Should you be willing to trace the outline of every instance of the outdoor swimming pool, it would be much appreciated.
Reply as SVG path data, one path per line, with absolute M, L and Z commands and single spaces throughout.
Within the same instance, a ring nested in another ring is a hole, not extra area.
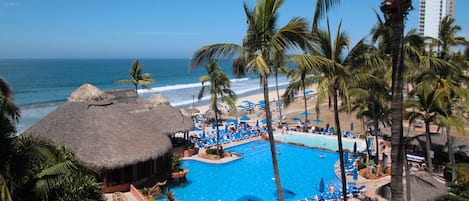
M 303 144 L 310 147 L 318 147 L 325 148 L 331 150 L 338 151 L 337 136 L 333 135 L 306 134 L 297 132 L 293 134 L 275 134 L 274 137 L 277 140 L 286 143 L 290 142 Z M 366 149 L 366 145 L 364 140 L 356 139 L 342 138 L 343 147 L 344 151 L 346 149 L 352 151 L 353 149 L 355 141 L 357 144 L 357 151 L 361 151 Z
M 270 148 L 267 141 L 254 141 L 252 142 L 227 149 L 228 151 L 239 153 L 243 155 L 241 159 L 225 164 L 209 164 L 197 161 L 187 160 L 183 161 L 182 166 L 189 169 L 187 177 L 187 183 L 180 185 L 170 185 L 170 189 L 178 200 L 191 201 L 201 200 L 214 201 L 235 201 L 242 200 L 246 201 L 255 197 L 259 200 L 267 201 L 276 200 L 276 190 L 270 153 Z M 322 177 L 326 185 L 340 182 L 333 171 L 333 167 L 339 156 L 336 152 L 327 151 L 295 146 L 286 144 L 277 144 L 276 147 L 280 152 L 278 156 L 278 160 L 283 188 L 287 189 L 296 195 L 288 197 L 284 200 L 295 200 L 314 195 L 319 193 L 319 186 Z M 325 154 L 324 158 L 320 158 L 320 154 Z

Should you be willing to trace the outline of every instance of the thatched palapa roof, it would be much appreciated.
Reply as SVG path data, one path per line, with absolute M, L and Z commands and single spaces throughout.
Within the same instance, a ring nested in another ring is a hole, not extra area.
M 191 117 L 183 115 L 180 110 L 170 105 L 166 98 L 160 94 L 156 94 L 151 97 L 145 102 L 146 110 L 140 110 L 131 113 L 138 117 L 143 123 L 151 128 L 159 131 L 164 134 L 173 134 L 178 132 L 182 132 L 191 131 L 194 127 L 194 123 Z
M 79 158 L 84 161 L 90 163 L 98 168 L 103 168 L 112 169 L 159 157 L 167 153 L 172 147 L 170 140 L 161 130 L 153 125 L 148 125 L 145 116 L 136 115 L 129 110 L 143 108 L 143 101 L 136 96 L 136 93 L 128 90 L 120 91 L 114 91 L 102 93 L 91 85 L 85 85 L 76 90 L 70 98 L 70 100 L 49 114 L 37 123 L 25 131 L 25 134 L 53 141 L 57 144 L 66 146 L 72 149 Z M 159 111 L 165 113 L 169 113 L 171 109 L 167 109 Z M 158 126 L 166 126 L 164 123 Z
M 71 102 L 77 102 L 96 101 L 100 101 L 108 99 L 107 95 L 101 90 L 90 84 L 86 83 L 78 88 L 77 90 L 73 92 L 69 98 L 70 103 Z
M 421 172 L 416 172 L 409 175 L 410 184 L 411 188 L 411 201 L 430 201 L 437 200 L 442 197 L 447 196 L 448 190 L 444 183 L 440 182 L 434 178 L 429 173 L 424 171 L 419 171 Z M 390 183 L 378 189 L 378 193 L 383 197 L 389 200 L 391 199 L 391 194 Z M 404 189 L 405 191 L 405 184 Z

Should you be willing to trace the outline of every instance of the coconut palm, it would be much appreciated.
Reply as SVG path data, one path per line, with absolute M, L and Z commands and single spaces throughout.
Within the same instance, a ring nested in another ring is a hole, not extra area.
M 132 64 L 131 68 L 129 71 L 129 75 L 130 79 L 128 80 L 118 80 L 113 83 L 116 84 L 130 84 L 134 85 L 136 93 L 138 89 L 138 86 L 142 86 L 145 89 L 150 89 L 149 84 L 157 82 L 155 81 L 157 80 L 152 79 L 152 75 L 149 73 L 143 73 L 142 75 L 143 68 L 143 64 L 138 60 L 134 60 Z
M 386 15 L 386 23 L 392 27 L 391 53 L 392 55 L 392 82 L 391 91 L 392 97 L 391 108 L 392 112 L 391 117 L 392 121 L 391 132 L 391 157 L 392 161 L 391 174 L 391 195 L 393 200 L 404 200 L 403 193 L 403 183 L 402 177 L 403 173 L 404 151 L 403 124 L 402 125 L 403 115 L 403 110 L 402 106 L 403 102 L 403 85 L 404 87 L 403 77 L 404 73 L 403 40 L 404 20 L 409 11 L 412 7 L 412 0 L 384 0 L 381 6 L 381 11 Z
M 207 91 L 211 94 L 210 105 L 213 110 L 215 114 L 215 118 L 217 137 L 217 154 L 221 156 L 219 139 L 220 139 L 218 124 L 220 110 L 218 108 L 218 99 L 220 98 L 222 102 L 227 103 L 232 110 L 236 110 L 235 102 L 237 97 L 234 91 L 230 89 L 230 80 L 228 76 L 222 71 L 220 66 L 214 60 L 210 60 L 210 61 L 205 67 L 207 71 L 207 75 L 201 76 L 200 80 L 202 84 L 202 87 L 199 92 L 198 97 L 199 100 L 203 98 L 204 93 Z M 211 84 L 206 85 L 207 81 Z
M 82 164 L 74 155 L 71 150 L 62 147 L 58 147 L 48 142 L 37 139 L 26 135 L 21 135 L 15 142 L 15 148 L 14 158 L 8 162 L 10 167 L 9 178 L 9 186 L 11 186 L 12 197 L 16 200 L 66 200 L 72 193 L 76 197 L 79 195 L 84 195 L 76 200 L 102 200 L 101 188 L 95 179 L 88 178 L 89 183 L 78 183 L 77 180 L 81 180 L 85 177 L 96 177 L 96 173 L 88 167 Z
M 360 86 L 367 87 L 375 87 L 377 79 L 360 73 L 355 74 L 351 74 L 348 69 L 347 65 L 351 65 L 362 62 L 351 61 L 357 58 L 350 56 L 356 53 L 361 48 L 352 48 L 348 55 L 345 55 L 345 49 L 349 47 L 349 40 L 345 33 L 341 31 L 341 23 L 338 24 L 337 33 L 332 39 L 331 30 L 328 22 L 327 24 L 327 30 L 323 30 L 319 29 L 314 31 L 313 44 L 314 49 L 312 51 L 315 56 L 307 55 L 298 55 L 294 56 L 295 62 L 298 66 L 305 66 L 311 69 L 315 69 L 316 74 L 309 76 L 308 79 L 313 79 L 308 83 L 318 83 L 317 92 L 318 90 L 317 104 L 321 103 L 325 98 L 333 97 L 333 102 L 335 126 L 338 138 L 338 144 L 340 157 L 340 161 L 342 185 L 343 199 L 347 199 L 346 194 L 347 190 L 346 188 L 345 165 L 343 155 L 342 137 L 339 117 L 338 114 L 338 101 L 339 95 L 348 112 L 351 108 L 349 98 L 349 89 Z M 318 59 L 318 56 L 322 58 L 322 60 Z
M 440 89 L 434 89 L 428 85 L 424 84 L 420 84 L 408 94 L 411 96 L 413 95 L 416 97 L 408 99 L 404 103 L 404 118 L 413 123 L 416 119 L 421 119 L 424 121 L 425 125 L 426 147 L 428 172 L 432 174 L 433 172 L 432 167 L 431 147 L 430 124 L 435 121 L 436 115 L 445 115 L 445 111 L 443 107 L 444 101 L 442 95 L 444 92 Z
M 290 82 L 284 93 L 282 97 L 283 97 L 286 107 L 295 99 L 295 95 L 302 90 L 303 94 L 305 119 L 304 120 L 304 132 L 307 132 L 308 126 L 308 112 L 306 92 L 307 87 L 312 86 L 315 80 L 313 79 L 307 79 L 307 75 L 308 76 L 313 73 L 313 71 L 317 69 L 310 66 L 300 65 L 296 68 L 292 69 L 288 71 L 287 76 L 290 77 Z M 316 60 L 322 59 L 321 57 L 317 57 Z
M 439 126 L 445 127 L 447 141 L 446 145 L 448 150 L 448 155 L 449 163 L 451 166 L 451 182 L 454 183 L 457 177 L 455 159 L 454 153 L 453 140 L 451 136 L 451 128 L 456 128 L 458 132 L 465 134 L 464 127 L 464 125 L 467 124 L 467 121 L 463 114 L 463 110 L 457 109 L 453 111 L 447 111 L 446 115 L 437 115 L 436 120 Z
M 295 18 L 291 20 L 283 27 L 277 27 L 278 11 L 284 0 L 257 0 L 255 7 L 251 9 L 245 2 L 244 9 L 247 19 L 248 28 L 242 46 L 237 44 L 216 44 L 203 47 L 194 53 L 190 63 L 191 69 L 214 58 L 242 58 L 239 63 L 248 65 L 237 65 L 234 71 L 240 73 L 246 70 L 259 73 L 260 77 L 260 83 L 263 90 L 268 133 L 275 179 L 279 200 L 284 200 L 283 196 L 274 140 L 271 120 L 272 116 L 270 106 L 268 79 L 272 72 L 272 64 L 273 56 L 279 52 L 285 52 L 289 49 L 296 47 L 302 47 L 306 45 L 309 38 L 309 31 L 303 18 Z
M 441 21 L 439 27 L 438 43 L 439 49 L 439 57 L 444 59 L 448 59 L 447 58 L 450 52 L 450 47 L 452 46 L 468 44 L 465 38 L 463 37 L 457 37 L 456 34 L 458 32 L 462 29 L 459 25 L 455 25 L 455 20 L 450 16 L 445 16 Z
M 12 201 L 11 193 L 9 185 L 9 179 L 8 175 L 9 171 L 9 165 L 8 161 L 11 159 L 13 151 L 13 137 L 16 132 L 15 124 L 19 121 L 20 115 L 20 110 L 13 101 L 13 92 L 10 87 L 8 83 L 4 78 L 0 77 L 0 161 L 2 161 L 0 165 L 0 200 L 8 201 Z

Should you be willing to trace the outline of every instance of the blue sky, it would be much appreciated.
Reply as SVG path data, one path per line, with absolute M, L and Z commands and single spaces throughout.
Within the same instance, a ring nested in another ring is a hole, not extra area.
M 0 0 L 0 58 L 189 58 L 195 50 L 203 46 L 216 43 L 240 43 L 246 28 L 244 12 L 242 6 L 244 1 L 251 5 L 255 5 L 255 0 L 141 0 L 135 1 L 125 0 L 28 0 Z M 368 35 L 376 19 L 371 9 L 379 10 L 380 0 L 343 0 L 330 14 L 331 27 L 336 27 L 338 22 L 342 19 L 342 29 L 348 33 L 353 43 Z M 280 11 L 280 26 L 285 25 L 291 17 L 301 16 L 311 22 L 314 9 L 315 0 L 286 0 Z M 469 15 L 462 8 L 469 8 L 469 0 L 457 0 L 456 5 L 456 23 L 462 26 L 461 34 L 469 39 Z M 407 26 L 417 28 L 418 0 L 413 0 L 415 8 L 408 17 Z

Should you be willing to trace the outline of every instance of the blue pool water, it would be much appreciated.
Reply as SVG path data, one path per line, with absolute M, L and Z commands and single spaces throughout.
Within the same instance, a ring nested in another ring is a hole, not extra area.
M 269 143 L 265 141 L 256 141 L 226 149 L 227 151 L 239 153 L 243 155 L 241 159 L 225 164 L 209 164 L 201 162 L 189 160 L 184 160 L 182 166 L 189 169 L 186 184 L 170 186 L 171 191 L 173 191 L 175 196 L 178 200 L 191 201 L 201 200 L 214 201 L 236 201 L 243 197 L 250 196 L 255 196 L 261 200 L 268 201 L 276 200 L 275 190 L 276 190 L 271 159 Z M 333 171 L 333 166 L 339 156 L 336 152 L 327 151 L 295 146 L 286 144 L 277 144 L 276 147 L 280 152 L 278 156 L 278 162 L 280 171 L 282 186 L 296 195 L 285 200 L 295 200 L 314 195 L 319 193 L 319 185 L 322 177 L 327 185 L 340 182 Z M 320 159 L 319 154 L 324 154 L 326 157 Z
M 274 139 L 281 141 L 285 143 L 291 142 L 296 143 L 300 143 L 310 147 L 318 147 L 325 148 L 331 150 L 338 151 L 337 136 L 333 135 L 330 136 L 328 135 L 308 134 L 296 133 L 292 135 L 288 134 L 276 134 Z M 351 151 L 353 150 L 354 144 L 356 141 L 358 151 L 365 150 L 366 148 L 365 140 L 345 138 L 342 138 L 343 150 L 347 149 Z

